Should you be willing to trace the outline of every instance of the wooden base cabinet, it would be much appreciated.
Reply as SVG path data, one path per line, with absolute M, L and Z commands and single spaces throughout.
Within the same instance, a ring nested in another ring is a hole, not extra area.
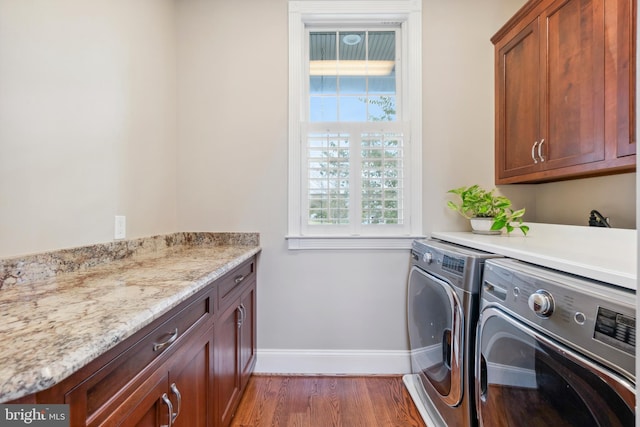
M 256 318 L 255 313 L 256 291 L 256 278 L 240 275 L 228 277 L 238 286 L 220 298 L 220 315 L 215 329 L 216 343 L 215 347 L 216 371 L 216 397 L 218 406 L 217 426 L 229 426 L 255 364 L 256 338 Z M 221 285 L 220 290 L 226 289 Z
M 55 403 L 59 394 L 63 396 L 63 402 L 70 405 L 71 426 L 92 426 L 138 425 L 128 419 L 151 420 L 150 410 L 156 414 L 157 425 L 167 425 L 167 405 L 178 406 L 179 396 L 187 395 L 189 399 L 182 399 L 185 403 L 200 398 L 205 392 L 211 395 L 202 385 L 202 381 L 211 381 L 213 374 L 211 370 L 213 353 L 212 349 L 215 302 L 215 287 L 199 293 L 93 362 L 54 388 L 38 394 L 39 403 Z M 203 378 L 198 382 L 183 379 L 187 375 Z M 205 405 L 209 415 L 213 411 Z M 202 389 L 191 390 L 196 385 Z
M 631 171 L 635 170 L 635 0 L 531 0 L 491 39 L 495 46 L 496 133 L 495 182 L 499 184 L 548 181 Z
M 169 387 L 170 395 L 175 395 L 179 399 L 174 405 L 174 412 L 177 416 L 172 425 L 178 427 L 200 426 L 204 427 L 208 425 L 208 420 L 213 418 L 213 395 L 210 385 L 214 383 L 213 358 L 213 348 L 215 344 L 215 337 L 213 333 L 213 328 L 210 328 L 183 353 L 177 358 L 169 369 Z M 176 394 L 176 388 L 180 394 Z
M 70 405 L 70 425 L 75 427 L 138 426 L 161 427 L 225 427 L 229 424 L 256 363 L 256 257 L 252 257 L 158 319 L 55 386 L 31 396 L 26 396 L 12 403 L 65 403 Z
M 241 389 L 244 391 L 256 364 L 256 348 L 257 350 L 256 339 L 257 334 L 256 327 L 256 284 L 254 280 L 252 285 L 247 288 L 243 293 L 240 300 L 240 306 L 242 309 L 242 321 L 240 331 L 240 340 L 239 353 L 240 361 L 240 379 Z
M 178 351 L 161 367 L 154 372 L 134 391 L 126 399 L 100 426 L 139 426 L 206 427 L 209 419 L 213 417 L 213 404 L 210 386 L 213 376 L 212 366 L 213 360 L 213 326 L 186 345 L 183 351 Z

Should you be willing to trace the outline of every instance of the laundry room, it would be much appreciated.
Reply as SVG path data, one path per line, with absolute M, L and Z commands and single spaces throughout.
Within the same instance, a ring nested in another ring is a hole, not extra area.
M 171 366 L 194 356 L 202 359 L 188 369 L 211 370 L 203 419 L 217 419 L 207 425 L 259 425 L 245 398 L 257 394 L 258 380 L 296 379 L 330 378 L 393 378 L 393 387 L 382 401 L 403 401 L 408 415 L 390 425 L 430 425 L 414 401 L 431 397 L 402 380 L 415 373 L 419 348 L 438 345 L 436 366 L 448 380 L 457 357 L 467 352 L 457 386 L 469 411 L 457 425 L 495 425 L 512 414 L 479 416 L 476 392 L 501 376 L 513 378 L 543 357 L 507 364 L 488 349 L 481 355 L 455 344 L 454 337 L 475 340 L 476 329 L 444 327 L 429 345 L 412 345 L 409 296 L 411 271 L 440 267 L 436 280 L 454 283 L 473 263 L 476 291 L 439 295 L 462 310 L 467 302 L 477 324 L 498 328 L 494 311 L 513 299 L 542 313 L 515 314 L 498 325 L 529 322 L 526 351 L 575 346 L 556 331 L 541 332 L 538 324 L 560 318 L 593 330 L 594 344 L 620 352 L 614 367 L 581 342 L 577 360 L 586 352 L 621 384 L 619 406 L 635 395 L 635 368 L 628 367 L 630 332 L 616 342 L 615 331 L 636 323 L 624 299 L 635 301 L 637 271 L 636 78 L 637 5 L 635 0 L 421 0 L 245 0 L 114 0 L 0 0 L 0 295 L 8 328 L 0 352 L 0 403 L 70 405 L 72 425 L 107 424 L 111 413 L 134 410 L 128 397 L 166 375 L 167 383 L 154 401 L 162 424 L 167 424 L 166 392 L 178 425 L 191 408 L 171 390 Z M 508 200 L 507 214 L 519 213 L 497 235 L 472 233 L 469 219 L 447 206 L 460 200 L 451 190 L 476 186 Z M 613 305 L 602 310 L 562 306 L 556 285 L 558 271 L 595 286 L 589 303 L 599 301 L 600 284 L 611 285 Z M 309 398 L 292 406 L 300 425 L 360 425 L 335 418 L 319 419 Z M 144 363 L 131 361 L 131 377 L 115 366 L 158 328 L 161 332 Z M 463 250 L 464 256 L 445 248 L 424 260 L 428 238 Z M 224 359 L 243 361 L 245 370 L 219 380 Z M 284 416 L 273 402 L 283 385 L 263 392 L 273 417 Z M 247 338 L 233 355 L 215 347 L 218 338 L 226 343 Z M 482 280 L 486 263 L 505 281 L 488 284 Z M 365 397 L 346 401 L 369 402 L 353 415 L 384 406 Z M 98 376 L 104 366 L 113 366 L 113 384 Z M 432 405 L 437 418 L 458 402 Z M 47 336 L 52 348 L 44 351 L 32 338 Z M 496 291 L 484 300 L 486 315 L 480 320 L 483 288 Z M 71 326 L 70 319 L 89 321 L 83 331 Z M 505 266 L 495 256 L 527 264 Z M 558 140 L 581 141 L 559 149 Z M 553 367 L 555 351 L 547 351 Z

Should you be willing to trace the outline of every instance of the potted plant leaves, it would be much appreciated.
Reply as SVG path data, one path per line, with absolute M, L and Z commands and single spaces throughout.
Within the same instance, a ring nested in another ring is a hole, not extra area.
M 526 209 L 514 210 L 511 207 L 512 203 L 507 197 L 494 194 L 495 189 L 488 191 L 482 188 L 478 185 L 473 185 L 469 187 L 461 187 L 447 191 L 460 197 L 459 203 L 451 201 L 447 201 L 447 206 L 464 217 L 470 220 L 473 232 L 479 234 L 501 234 L 502 230 L 506 229 L 507 233 L 511 233 L 515 228 L 519 228 L 526 237 L 529 227 L 523 224 L 523 216 Z

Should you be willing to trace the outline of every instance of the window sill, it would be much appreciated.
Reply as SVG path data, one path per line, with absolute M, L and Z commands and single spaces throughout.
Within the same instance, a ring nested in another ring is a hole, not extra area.
M 317 249 L 328 250 L 351 249 L 411 249 L 412 241 L 416 239 L 426 238 L 420 234 L 419 236 L 284 236 L 288 243 L 288 250 L 312 250 Z

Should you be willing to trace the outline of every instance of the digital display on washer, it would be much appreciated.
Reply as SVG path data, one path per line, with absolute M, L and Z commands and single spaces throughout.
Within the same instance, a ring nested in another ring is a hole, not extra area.
M 443 269 L 462 275 L 464 270 L 465 261 L 464 259 L 456 258 L 445 255 L 444 256 L 442 264 Z
M 635 317 L 628 316 L 599 306 L 595 327 L 594 338 L 605 343 L 631 354 L 635 354 L 635 336 L 636 326 Z

